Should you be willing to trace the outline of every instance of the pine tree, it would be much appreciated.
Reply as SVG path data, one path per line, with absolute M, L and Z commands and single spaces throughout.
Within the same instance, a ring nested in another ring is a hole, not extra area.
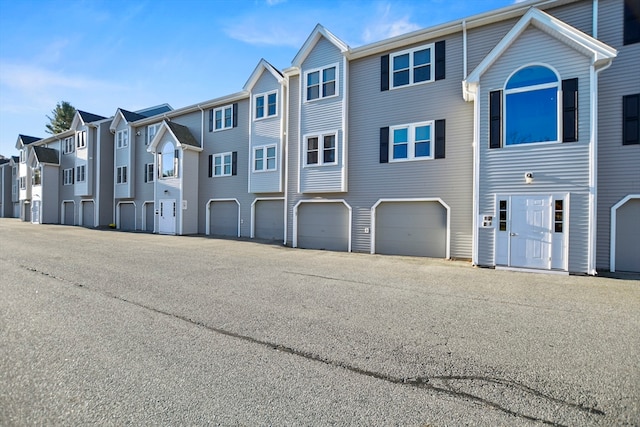
M 68 101 L 62 101 L 56 104 L 56 108 L 52 112 L 52 117 L 46 116 L 49 119 L 50 123 L 46 124 L 46 132 L 50 134 L 57 134 L 68 130 L 71 126 L 76 110 Z

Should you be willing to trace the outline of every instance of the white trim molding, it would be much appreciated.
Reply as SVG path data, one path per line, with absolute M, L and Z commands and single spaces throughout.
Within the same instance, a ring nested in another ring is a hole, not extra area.
M 293 214 L 292 247 L 294 248 L 298 247 L 298 209 L 301 204 L 306 203 L 341 203 L 347 208 L 348 212 L 348 252 L 352 252 L 352 209 L 350 205 L 343 199 L 303 199 L 305 200 L 300 200 L 294 205 L 293 210 Z
M 620 207 L 624 205 L 630 200 L 636 199 L 640 199 L 640 194 L 631 194 L 626 196 L 617 203 L 611 207 L 610 228 L 610 271 L 615 273 L 616 246 L 617 220 L 617 211 Z
M 238 207 L 237 230 L 237 237 L 241 237 L 241 206 L 239 201 L 235 198 L 212 198 L 207 201 L 206 206 L 206 212 L 205 235 L 211 235 L 210 225 L 211 211 L 211 206 L 210 208 L 212 202 L 228 202 L 232 201 L 236 203 Z
M 250 228 L 250 238 L 255 238 L 255 206 L 258 201 L 269 201 L 280 200 L 284 202 L 285 198 L 283 197 L 256 197 L 251 205 L 250 220 L 251 221 Z M 286 206 L 283 202 L 284 209 L 286 212 Z

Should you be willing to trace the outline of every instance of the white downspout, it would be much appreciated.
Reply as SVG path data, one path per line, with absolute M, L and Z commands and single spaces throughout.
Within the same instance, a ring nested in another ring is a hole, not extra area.
M 283 136 L 284 142 L 282 152 L 283 157 L 284 155 L 284 181 L 283 185 L 284 197 L 284 213 L 283 217 L 284 223 L 284 236 L 283 245 L 287 245 L 288 229 L 288 222 L 287 218 L 288 206 L 289 173 L 289 160 L 288 162 L 289 150 L 289 110 L 288 112 L 289 104 L 289 77 L 285 76 L 283 80 L 283 112 L 282 110 L 284 125 L 284 132 Z

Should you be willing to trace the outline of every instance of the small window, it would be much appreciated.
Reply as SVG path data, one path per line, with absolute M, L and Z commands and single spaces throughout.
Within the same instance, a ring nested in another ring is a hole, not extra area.
M 432 134 L 433 122 L 422 122 L 420 123 L 396 126 L 390 127 L 392 141 L 390 148 L 390 157 L 391 161 L 404 161 L 428 159 L 433 158 L 432 147 Z
M 76 167 L 76 182 L 84 182 L 86 178 L 86 169 L 85 165 L 81 165 Z
M 160 126 L 159 122 L 158 124 L 155 124 L 147 126 L 146 145 L 150 144 L 154 138 Z
M 640 94 L 635 94 L 633 95 L 628 95 L 623 97 L 623 145 L 633 145 L 640 144 Z
M 25 163 L 26 161 L 26 148 L 24 149 L 22 149 L 19 154 L 20 158 L 20 163 Z
M 223 107 L 213 110 L 214 122 L 214 129 L 215 131 L 228 129 L 233 127 L 233 108 L 232 104 L 227 106 Z
M 276 170 L 276 145 L 269 146 L 257 147 L 254 150 L 254 172 L 267 171 L 271 171 Z
M 337 65 L 331 65 L 333 66 L 308 71 L 305 75 L 306 83 L 306 101 L 310 101 L 329 97 L 337 95 Z
M 70 169 L 64 169 L 63 172 L 63 185 L 72 185 L 74 182 L 73 177 L 74 179 L 74 172 L 72 168 L 68 168 Z
M 41 172 L 40 168 L 37 168 L 33 170 L 32 179 L 32 185 L 34 186 L 41 185 Z
M 563 222 L 564 218 L 563 205 L 563 200 L 556 200 L 554 204 L 554 231 L 557 233 L 563 233 Z
M 123 148 L 128 146 L 128 139 L 129 135 L 128 133 L 128 129 L 123 129 L 125 130 L 121 130 L 116 133 L 116 145 L 118 149 Z
M 217 177 L 230 176 L 232 175 L 232 153 L 224 153 L 213 155 L 213 176 Z
M 22 176 L 19 179 L 19 183 L 21 191 L 22 190 L 26 190 L 26 177 Z
M 87 132 L 85 131 L 81 131 L 76 134 L 76 147 L 79 148 L 85 148 L 86 146 L 87 141 L 86 140 L 87 136 Z
M 328 134 L 307 136 L 305 139 L 306 149 L 306 166 L 326 165 L 337 164 L 337 146 L 336 142 L 337 134 L 335 133 Z
M 73 137 L 68 137 L 63 140 L 63 154 L 69 154 L 74 152 L 75 146 L 75 142 Z
M 125 184 L 128 182 L 127 179 L 127 166 L 119 166 L 121 167 L 117 167 L 116 176 L 116 183 L 119 184 Z
M 544 66 L 537 65 L 526 67 L 518 71 L 510 77 L 506 84 L 504 92 L 505 120 L 505 133 L 504 140 L 506 146 L 543 142 L 557 142 L 559 133 L 558 106 L 559 81 L 555 72 Z
M 390 55 L 391 67 L 390 83 L 391 88 L 394 88 L 433 81 L 434 79 L 433 73 L 434 69 L 432 65 L 432 51 L 433 45 L 427 45 L 408 50 L 401 51 Z
M 506 200 L 500 200 L 499 203 L 499 231 L 507 231 L 507 207 L 508 205 Z
M 640 42 L 640 3 L 636 0 L 624 0 L 624 45 L 634 44 Z
M 266 94 L 262 94 L 255 96 L 255 120 L 259 119 L 276 116 L 277 114 L 277 92 L 274 92 Z
M 159 154 L 159 159 L 160 177 L 165 178 L 171 178 L 178 177 L 178 151 L 174 149 L 174 145 L 168 141 L 164 146 L 162 150 Z
M 154 164 L 152 163 L 147 163 L 145 166 L 145 182 L 148 183 L 154 182 L 155 178 L 154 171 Z

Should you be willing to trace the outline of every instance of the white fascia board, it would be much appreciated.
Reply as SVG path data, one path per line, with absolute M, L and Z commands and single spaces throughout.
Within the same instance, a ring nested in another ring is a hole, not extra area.
M 304 61 L 321 37 L 325 38 L 340 50 L 342 54 L 348 57 L 350 56 L 350 47 L 320 24 L 317 24 L 314 29 L 292 61 L 292 66 L 296 67 L 300 67 Z
M 281 85 L 285 77 L 279 72 L 269 63 L 265 59 L 261 59 L 260 61 L 243 87 L 244 91 L 251 91 L 265 70 L 271 73 L 276 80 Z
M 172 118 L 214 107 L 246 99 L 248 99 L 250 95 L 248 91 L 243 90 L 239 92 L 188 106 L 161 114 L 132 122 L 132 126 L 137 127 L 153 124 L 164 119 L 169 120 Z
M 120 109 L 121 108 L 118 108 L 110 125 L 110 130 L 113 134 L 117 129 L 117 127 L 122 119 L 126 124 L 127 122 L 122 113 Z

